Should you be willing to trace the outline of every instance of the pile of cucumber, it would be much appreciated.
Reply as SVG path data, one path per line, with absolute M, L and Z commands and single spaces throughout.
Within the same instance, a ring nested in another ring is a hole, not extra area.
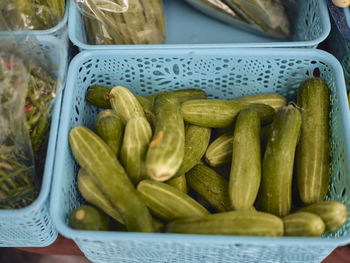
M 79 191 L 88 203 L 76 208 L 71 212 L 69 220 L 71 228 L 86 230 L 116 230 L 121 231 L 266 236 L 319 236 L 337 231 L 348 219 L 348 207 L 340 201 L 325 201 L 330 179 L 329 114 L 330 90 L 321 78 L 310 78 L 300 84 L 296 103 L 288 103 L 286 98 L 277 94 L 261 94 L 230 100 L 209 99 L 204 91 L 196 89 L 165 91 L 145 97 L 140 96 L 121 86 L 114 87 L 92 86 L 87 90 L 86 99 L 89 103 L 102 109 L 96 117 L 95 132 L 83 126 L 76 126 L 69 132 L 69 141 L 72 152 L 80 167 L 77 179 Z

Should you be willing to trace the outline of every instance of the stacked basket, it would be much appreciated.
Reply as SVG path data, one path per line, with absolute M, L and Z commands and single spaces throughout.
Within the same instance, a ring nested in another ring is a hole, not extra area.
M 75 5 L 71 2 L 69 22 L 69 35 L 71 40 L 82 52 L 74 58 L 68 70 L 67 84 L 64 92 L 58 132 L 56 154 L 53 170 L 53 180 L 50 204 L 50 214 L 59 233 L 74 240 L 89 260 L 95 262 L 320 262 L 336 247 L 349 242 L 349 221 L 335 233 L 318 238 L 291 237 L 271 238 L 236 236 L 214 236 L 206 235 L 122 232 L 84 231 L 70 228 L 68 222 L 71 211 L 85 202 L 77 189 L 77 179 L 78 165 L 69 147 L 68 138 L 69 131 L 75 126 L 82 125 L 93 128 L 95 118 L 99 110 L 85 101 L 85 95 L 88 87 L 96 84 L 109 86 L 122 85 L 139 95 L 147 95 L 163 90 L 175 90 L 181 88 L 197 88 L 205 90 L 210 98 L 229 99 L 263 92 L 278 93 L 289 99 L 295 97 L 299 83 L 309 77 L 316 76 L 323 78 L 331 89 L 331 181 L 326 199 L 343 201 L 350 209 L 348 186 L 350 178 L 348 163 L 350 162 L 350 119 L 343 73 L 339 62 L 329 54 L 313 49 L 326 38 L 330 30 L 330 23 L 325 1 L 312 0 L 298 1 L 300 11 L 292 41 L 286 42 L 273 41 L 267 37 L 256 36 L 234 29 L 206 17 L 180 1 L 167 0 L 163 2 L 167 29 L 167 43 L 160 45 L 93 45 L 87 44 L 82 22 Z
M 42 247 L 50 245 L 57 237 L 58 233 L 49 214 L 49 197 L 51 188 L 52 172 L 54 164 L 56 146 L 62 98 L 62 94 L 60 94 L 54 100 L 55 104 L 52 113 L 51 126 L 44 171 L 42 178 L 40 191 L 36 200 L 29 205 L 23 208 L 11 210 L 4 209 L 0 210 L 0 247 Z M 24 56 L 33 57 L 40 60 L 38 62 L 44 65 L 49 61 L 54 64 L 50 71 L 58 80 L 57 90 L 61 90 L 65 85 L 64 81 L 67 69 L 67 47 L 68 39 L 67 35 L 68 5 L 66 5 L 64 16 L 60 22 L 55 27 L 45 30 L 21 31 L 0 31 L 0 40 L 5 41 L 9 40 L 22 45 L 27 45 Z

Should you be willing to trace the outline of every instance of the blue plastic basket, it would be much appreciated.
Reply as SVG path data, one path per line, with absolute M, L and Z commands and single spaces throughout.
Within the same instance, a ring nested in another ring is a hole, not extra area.
M 69 26 L 69 36 L 71 40 L 80 50 L 109 49 L 119 49 L 170 48 L 197 48 L 234 47 L 315 47 L 327 37 L 330 31 L 330 24 L 327 7 L 325 0 L 298 0 L 299 14 L 295 28 L 295 33 L 292 41 L 282 41 L 262 36 L 252 34 L 232 27 L 209 17 L 196 10 L 182 0 L 163 0 L 167 35 L 167 40 L 166 44 L 160 45 L 93 45 L 87 44 L 85 34 L 83 23 L 76 7 L 71 0 L 70 14 L 68 22 Z
M 294 99 L 300 82 L 311 76 L 320 76 L 326 80 L 331 90 L 331 172 L 332 178 L 327 198 L 344 201 L 350 209 L 349 169 L 350 157 L 350 115 L 346 97 L 344 79 L 340 64 L 333 56 L 320 50 L 308 49 L 251 49 L 241 48 L 226 50 L 190 49 L 159 50 L 155 52 L 151 50 L 135 50 L 85 51 L 76 56 L 71 63 L 68 72 L 67 83 L 63 99 L 52 190 L 50 204 L 50 212 L 55 225 L 60 233 L 74 240 L 89 260 L 93 262 L 138 262 L 143 263 L 208 262 L 212 263 L 251 262 L 319 262 L 335 248 L 350 241 L 350 219 L 343 228 L 331 235 L 320 238 L 290 237 L 272 238 L 233 236 L 195 235 L 152 233 L 108 232 L 86 231 L 73 230 L 68 225 L 68 218 L 71 211 L 84 202 L 77 189 L 76 180 L 78 166 L 71 152 L 68 141 L 68 133 L 74 126 L 83 125 L 93 129 L 95 119 L 98 109 L 85 101 L 86 90 L 91 85 L 98 84 L 111 86 L 122 85 L 142 96 L 163 90 L 171 90 L 187 88 L 197 88 L 205 90 L 211 98 L 221 98 L 228 99 L 253 94 L 275 92 L 283 95 L 290 99 Z
M 56 239 L 58 234 L 52 222 L 49 212 L 49 197 L 51 185 L 53 167 L 54 163 L 58 129 L 60 111 L 63 96 L 61 92 L 55 99 L 55 103 L 52 114 L 51 125 L 44 172 L 42 179 L 42 184 L 38 198 L 31 204 L 24 208 L 13 210 L 0 210 L 0 247 L 40 247 L 49 245 Z M 67 69 L 67 62 L 65 58 L 66 51 L 66 47 L 61 45 L 57 38 L 53 36 L 37 36 L 38 43 L 34 43 L 32 48 L 28 47 L 27 51 L 29 55 L 35 56 L 39 58 L 39 62 L 43 62 L 47 59 L 51 59 L 54 64 L 50 71 L 59 79 L 64 80 Z M 56 88 L 61 89 L 66 84 L 62 82 Z M 6 38 L 0 38 L 2 41 Z M 37 48 L 39 42 L 40 48 Z

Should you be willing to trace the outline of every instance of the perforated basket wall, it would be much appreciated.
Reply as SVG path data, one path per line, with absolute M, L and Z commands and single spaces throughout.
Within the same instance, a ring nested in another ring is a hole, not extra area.
M 283 42 L 279 40 L 247 33 L 224 24 L 206 16 L 197 10 L 191 7 L 182 0 L 163 0 L 167 37 L 167 42 L 163 45 L 93 45 L 87 44 L 85 31 L 82 20 L 75 5 L 71 1 L 69 20 L 68 18 L 69 30 L 69 36 L 71 40 L 80 50 L 113 49 L 124 49 L 163 48 L 202 48 L 225 47 L 303 47 L 314 48 L 326 38 L 330 31 L 330 22 L 326 2 L 326 0 L 297 0 L 298 4 L 298 16 L 294 25 L 292 40 Z
M 51 119 L 51 125 L 44 172 L 42 179 L 42 184 L 38 198 L 31 204 L 25 208 L 14 210 L 0 210 L 0 247 L 33 247 L 46 246 L 52 243 L 56 238 L 58 233 L 53 224 L 49 212 L 49 198 L 52 176 L 52 172 L 54 161 L 57 138 L 60 111 L 62 100 L 62 91 L 54 100 L 55 103 Z M 28 46 L 26 55 L 30 55 L 39 58 L 39 62 L 45 65 L 49 58 L 53 63 L 53 68 L 50 68 L 50 72 L 55 75 L 60 81 L 57 87 L 57 93 L 64 86 L 65 72 L 67 71 L 66 50 L 66 46 L 62 46 L 55 36 L 37 36 L 37 42 L 32 42 L 32 46 Z M 1 41 L 5 41 L 3 36 Z
M 72 61 L 69 70 L 62 108 L 50 206 L 50 213 L 59 232 L 75 241 L 91 262 L 151 262 L 155 263 L 196 262 L 319 262 L 324 258 L 338 245 L 348 243 L 350 222 L 334 234 L 320 238 L 273 238 L 197 235 L 160 234 L 116 232 L 79 231 L 68 228 L 68 214 L 84 201 L 77 190 L 76 179 L 78 166 L 70 150 L 68 142 L 68 133 L 74 126 L 83 125 L 93 129 L 97 108 L 88 104 L 85 100 L 85 92 L 90 85 L 97 84 L 112 86 L 122 85 L 141 95 L 145 95 L 164 90 L 172 90 L 184 88 L 199 88 L 205 90 L 211 98 L 228 99 L 251 94 L 274 92 L 284 95 L 290 100 L 294 100 L 299 83 L 311 76 L 320 76 L 326 80 L 331 90 L 331 174 L 332 178 L 327 198 L 344 201 L 350 207 L 349 170 L 349 123 L 350 117 L 347 103 L 343 77 L 340 64 L 333 56 L 319 50 L 297 49 L 292 50 L 286 49 L 234 49 L 230 50 L 209 50 L 137 51 L 100 51 L 82 52 Z

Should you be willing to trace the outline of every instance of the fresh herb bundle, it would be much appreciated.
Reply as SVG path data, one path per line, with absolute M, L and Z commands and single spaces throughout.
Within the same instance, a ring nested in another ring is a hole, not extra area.
M 24 63 L 17 57 L 2 53 L 0 53 L 0 147 L 0 209 L 14 209 L 26 206 L 33 202 L 37 197 L 40 187 L 40 175 L 42 174 L 44 165 L 48 138 L 49 124 L 52 102 L 54 98 L 56 86 L 56 81 L 40 66 L 32 62 L 28 62 Z

